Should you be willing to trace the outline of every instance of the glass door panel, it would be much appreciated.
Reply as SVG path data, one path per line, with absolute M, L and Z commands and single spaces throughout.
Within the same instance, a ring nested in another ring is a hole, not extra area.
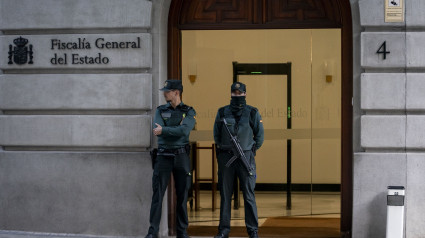
M 341 29 L 322 29 L 320 30 L 312 30 L 312 133 L 312 182 L 313 186 L 312 201 L 312 214 L 340 214 L 340 193 L 341 171 L 341 36 Z
M 292 63 L 291 89 L 291 106 L 290 110 L 291 128 L 288 128 L 287 96 L 289 92 L 286 75 L 239 75 L 238 80 L 247 84 L 247 103 L 258 108 L 262 116 L 265 129 L 265 143 L 256 155 L 257 171 L 257 189 L 258 213 L 260 217 L 277 216 L 340 213 L 340 197 L 339 193 L 341 164 L 340 113 L 341 89 L 341 31 L 337 29 L 282 29 L 278 30 L 182 30 L 182 79 L 184 87 L 183 100 L 186 104 L 193 106 L 197 112 L 197 121 L 196 130 L 191 133 L 191 141 L 197 141 L 202 146 L 210 146 L 213 141 L 212 130 L 217 109 L 230 103 L 230 86 L 233 81 L 233 73 L 232 62 L 245 63 Z M 286 209 L 287 196 L 286 196 L 288 149 L 287 140 L 291 140 L 291 161 L 292 203 L 291 209 Z M 200 178 L 211 178 L 211 153 L 203 150 L 200 154 Z M 261 203 L 262 194 L 271 194 L 277 202 Z M 219 215 L 213 212 L 213 217 L 218 219 Z M 239 209 L 242 218 L 244 209 Z
M 287 191 L 288 181 L 288 171 L 290 174 L 290 179 L 292 188 L 290 194 L 282 193 L 275 196 L 281 196 L 281 202 L 280 206 L 286 208 L 286 210 L 269 208 L 261 209 L 258 213 L 264 212 L 271 216 L 294 215 L 307 215 L 311 214 L 311 193 L 310 189 L 311 179 L 311 130 L 309 120 L 302 117 L 308 117 L 310 114 L 306 112 L 302 113 L 303 107 L 296 104 L 299 102 L 305 102 L 304 107 L 309 107 L 309 100 L 304 100 L 305 95 L 302 97 L 292 95 L 292 103 L 291 109 L 298 110 L 298 114 L 290 110 L 288 115 L 288 105 L 287 96 L 291 89 L 288 88 L 287 79 L 287 75 L 240 75 L 238 81 L 245 83 L 247 86 L 247 103 L 258 108 L 262 116 L 265 133 L 265 140 L 263 146 L 258 152 L 256 157 L 257 171 L 257 180 L 259 183 L 282 184 L 285 186 L 284 191 Z M 290 118 L 292 126 L 289 130 L 287 122 Z M 293 81 L 291 86 L 298 86 L 298 83 Z M 288 169 L 288 157 L 291 161 L 291 165 Z M 308 123 L 302 123 L 303 119 Z M 291 151 L 288 155 L 288 149 Z

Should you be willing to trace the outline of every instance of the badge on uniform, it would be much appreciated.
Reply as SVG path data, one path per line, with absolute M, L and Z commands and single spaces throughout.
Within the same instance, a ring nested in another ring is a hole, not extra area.
M 165 113 L 161 113 L 161 118 L 162 116 L 163 120 L 166 120 L 170 118 L 171 116 L 171 112 L 163 112 Z

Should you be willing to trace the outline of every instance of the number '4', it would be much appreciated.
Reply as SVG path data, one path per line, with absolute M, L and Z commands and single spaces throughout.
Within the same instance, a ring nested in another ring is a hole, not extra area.
M 384 41 L 381 45 L 379 49 L 378 49 L 376 53 L 379 54 L 383 54 L 383 58 L 384 60 L 386 59 L 386 55 L 391 53 L 389 52 L 391 51 L 387 51 L 386 48 L 386 41 Z

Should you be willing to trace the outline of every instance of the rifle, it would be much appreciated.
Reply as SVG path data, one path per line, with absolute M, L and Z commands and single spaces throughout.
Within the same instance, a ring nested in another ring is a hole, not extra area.
M 230 139 L 232 143 L 232 147 L 233 157 L 227 162 L 225 166 L 228 167 L 238 158 L 240 158 L 242 161 L 247 170 L 250 175 L 253 175 L 252 170 L 253 172 L 253 168 L 250 165 L 246 157 L 238 139 L 236 136 L 233 136 L 228 127 L 225 118 L 223 118 L 223 122 L 227 132 L 230 137 Z

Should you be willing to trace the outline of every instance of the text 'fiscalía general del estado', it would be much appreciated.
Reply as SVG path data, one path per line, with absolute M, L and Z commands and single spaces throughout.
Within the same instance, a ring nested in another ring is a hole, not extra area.
M 97 49 L 101 51 L 119 49 L 141 49 L 141 41 L 140 37 L 136 37 L 134 40 L 126 41 L 108 41 L 103 38 L 98 38 L 91 42 L 83 38 L 78 38 L 74 41 L 65 41 L 58 39 L 51 39 L 51 50 L 67 51 L 68 50 L 74 51 L 79 50 L 86 50 Z M 110 63 L 111 59 L 100 52 L 95 53 L 90 55 L 78 53 L 54 53 L 54 56 L 50 60 L 51 65 L 66 65 L 70 64 L 75 65 L 106 64 Z

